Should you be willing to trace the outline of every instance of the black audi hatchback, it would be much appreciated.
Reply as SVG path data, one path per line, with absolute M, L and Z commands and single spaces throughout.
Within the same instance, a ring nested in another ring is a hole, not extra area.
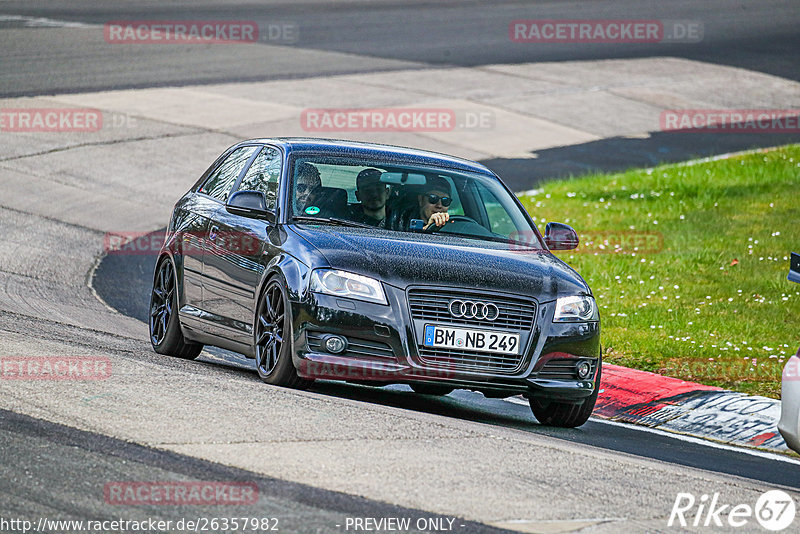
M 601 370 L 600 328 L 597 305 L 588 286 L 576 272 L 549 251 L 576 248 L 578 236 L 570 226 L 549 222 L 543 238 L 518 200 L 492 171 L 474 162 L 420 150 L 354 142 L 296 138 L 246 140 L 226 150 L 176 204 L 156 267 L 150 309 L 150 336 L 155 352 L 195 359 L 204 345 L 214 345 L 255 359 L 258 375 L 269 384 L 300 388 L 319 378 L 379 385 L 404 382 L 420 394 L 445 395 L 457 388 L 472 389 L 494 399 L 522 394 L 528 399 L 535 417 L 543 424 L 574 427 L 586 422 L 597 399 Z

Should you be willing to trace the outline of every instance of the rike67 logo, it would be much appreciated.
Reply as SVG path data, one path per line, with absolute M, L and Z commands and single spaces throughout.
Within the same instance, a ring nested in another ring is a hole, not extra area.
M 668 527 L 712 527 L 739 528 L 752 524 L 753 519 L 764 529 L 775 532 L 782 531 L 793 525 L 796 514 L 796 503 L 792 496 L 782 490 L 770 490 L 759 496 L 754 506 L 746 503 L 737 504 L 725 503 L 716 492 L 712 495 L 703 494 L 698 499 L 692 493 L 678 493 L 667 523 Z

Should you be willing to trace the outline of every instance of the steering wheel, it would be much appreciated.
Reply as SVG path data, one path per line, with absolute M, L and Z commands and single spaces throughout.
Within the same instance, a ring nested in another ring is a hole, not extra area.
M 479 225 L 475 220 L 467 216 L 461 215 L 451 215 L 447 223 L 441 227 L 434 224 L 431 225 L 424 230 L 424 233 L 433 233 L 438 231 L 452 223 L 458 222 L 462 222 L 474 224 Z

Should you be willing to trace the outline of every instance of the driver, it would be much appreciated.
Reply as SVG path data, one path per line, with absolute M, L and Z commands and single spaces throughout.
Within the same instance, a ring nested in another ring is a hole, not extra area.
M 419 211 L 420 218 L 425 222 L 424 231 L 433 225 L 440 227 L 444 226 L 450 219 L 448 209 L 452 202 L 450 195 L 450 185 L 448 181 L 441 177 L 437 176 L 428 179 L 423 193 L 418 195 Z

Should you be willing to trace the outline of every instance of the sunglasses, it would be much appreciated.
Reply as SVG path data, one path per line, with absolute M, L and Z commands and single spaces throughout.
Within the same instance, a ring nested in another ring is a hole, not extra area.
M 450 206 L 452 202 L 452 198 L 448 197 L 441 197 L 435 194 L 429 194 L 424 197 L 430 204 L 435 205 L 441 201 L 442 206 L 446 207 Z

